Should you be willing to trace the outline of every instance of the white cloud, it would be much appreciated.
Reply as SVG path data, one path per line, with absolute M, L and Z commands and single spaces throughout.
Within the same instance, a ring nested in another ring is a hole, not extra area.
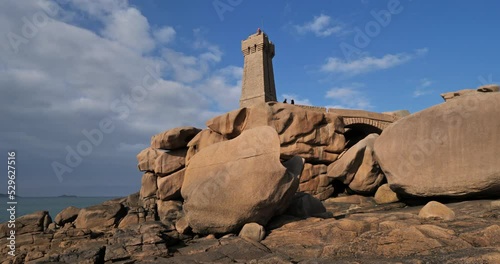
M 294 25 L 295 30 L 300 34 L 305 34 L 310 32 L 314 33 L 317 37 L 325 37 L 329 36 L 333 34 L 340 33 L 343 31 L 343 27 L 338 24 L 334 26 L 331 17 L 327 15 L 322 14 L 318 16 L 314 16 L 313 20 L 305 23 L 302 25 Z
M 128 0 L 105 0 L 99 1 L 73 0 L 68 2 L 69 6 L 88 15 L 80 18 L 84 22 L 86 19 L 99 21 L 104 26 L 101 31 L 101 35 L 111 40 L 119 42 L 124 46 L 133 49 L 142 53 L 146 53 L 154 49 L 156 44 L 151 35 L 154 34 L 157 41 L 161 44 L 165 44 L 171 41 L 175 35 L 175 31 L 172 33 L 173 28 L 167 26 L 161 28 L 154 32 L 150 32 L 150 26 L 146 17 L 136 8 L 129 6 Z M 66 14 L 67 22 L 71 23 L 71 19 L 82 15 L 72 10 L 64 10 L 63 14 Z
M 373 108 L 372 104 L 366 95 L 360 90 L 365 85 L 358 83 L 353 83 L 347 86 L 334 87 L 327 91 L 325 97 L 333 101 L 331 105 L 327 106 L 329 108 L 336 108 L 359 109 L 369 109 Z
M 378 70 L 391 68 L 405 63 L 410 61 L 423 55 L 427 53 L 427 49 L 420 49 L 412 53 L 387 54 L 383 56 L 378 58 L 376 57 L 366 56 L 355 60 L 349 61 L 334 57 L 327 58 L 326 63 L 321 66 L 321 71 L 331 73 L 335 73 L 349 75 L 351 76 L 359 74 Z
M 162 49 L 162 56 L 166 63 L 167 70 L 172 72 L 174 80 L 185 83 L 193 83 L 207 77 L 212 66 L 221 61 L 223 53 L 218 46 L 210 43 L 206 40 L 195 30 L 194 35 L 195 40 L 193 46 L 194 49 L 201 52 L 198 54 L 189 55 L 169 48 Z
M 420 83 L 421 87 L 425 87 L 424 88 L 429 86 L 434 82 L 426 78 L 424 78 L 420 80 L 421 84 Z
M 223 54 L 219 48 L 199 36 L 193 37 L 200 45 L 193 51 L 191 46 L 183 49 L 162 49 L 162 44 L 167 42 L 169 26 L 164 26 L 165 32 L 155 34 L 148 21 L 139 10 L 129 6 L 126 1 L 75 1 L 70 4 L 71 10 L 60 10 L 61 17 L 72 18 L 64 14 L 87 12 L 98 17 L 102 25 L 89 29 L 83 28 L 80 16 L 77 21 L 61 20 L 56 16 L 42 28 L 37 35 L 19 46 L 19 53 L 14 53 L 7 38 L 0 38 L 0 87 L 5 87 L 0 98 L 0 122 L 10 125 L 0 127 L 0 146 L 17 150 L 30 160 L 30 166 L 24 168 L 27 182 L 48 184 L 57 188 L 54 184 L 58 182 L 50 166 L 52 161 L 64 162 L 67 145 L 75 149 L 77 144 L 85 138 L 81 131 L 97 129 L 102 118 L 111 117 L 115 128 L 114 133 L 105 135 L 102 145 L 95 146 L 93 151 L 73 173 L 64 177 L 65 181 L 83 181 L 99 186 L 104 175 L 110 184 L 123 182 L 126 177 L 134 177 L 129 184 L 139 184 L 133 151 L 148 143 L 151 135 L 173 127 L 188 125 L 204 127 L 204 122 L 216 114 L 237 107 L 240 89 L 242 68 L 234 66 L 218 66 Z M 0 35 L 4 36 L 9 32 L 20 33 L 19 17 L 30 17 L 41 8 L 33 1 L 7 1 L 0 11 Z M 138 87 L 147 87 L 143 100 L 131 99 Z M 129 111 L 120 115 L 112 108 L 114 101 Z M 144 85 L 145 77 L 150 77 L 150 68 L 159 69 L 154 78 L 149 78 L 150 87 Z
M 125 46 L 140 52 L 149 52 L 155 47 L 155 43 L 150 34 L 149 24 L 146 17 L 145 17 L 135 8 L 130 7 L 130 8 L 113 11 L 109 17 L 106 26 L 103 31 L 102 34 L 108 38 L 117 41 Z
M 243 68 L 234 66 L 229 66 L 217 71 L 206 80 L 199 85 L 199 90 L 206 95 L 211 97 L 213 102 L 219 107 L 219 109 L 228 111 L 239 107 L 239 99 L 241 95 L 241 83 L 243 71 Z
M 433 92 L 434 91 L 427 88 L 432 85 L 434 82 L 427 78 L 424 78 L 420 80 L 420 83 L 414 91 L 413 93 L 413 97 L 418 97 L 429 94 Z
M 173 27 L 167 26 L 166 26 L 154 31 L 153 33 L 156 40 L 163 44 L 165 44 L 169 43 L 173 41 L 176 35 L 176 32 Z
M 20 69 L 12 68 L 5 71 L 5 75 L 10 76 L 13 78 L 18 80 L 24 84 L 22 85 L 35 85 L 39 83 L 44 82 L 48 80 L 48 77 L 46 73 L 41 70 L 37 69 Z
M 209 51 L 203 53 L 197 56 L 195 55 L 188 55 L 182 52 L 179 52 L 172 49 L 163 49 L 163 57 L 166 63 L 167 70 L 171 71 L 173 75 L 172 76 L 175 81 L 186 83 L 192 83 L 200 80 L 204 77 L 206 77 L 210 70 L 210 66 L 219 61 L 220 61 L 221 55 L 219 54 L 215 54 Z
M 217 45 L 215 45 L 209 42 L 205 39 L 206 32 L 199 28 L 197 28 L 193 30 L 194 41 L 192 43 L 193 48 L 197 49 L 198 50 L 207 50 L 201 56 L 201 58 L 205 59 L 207 61 L 218 62 L 221 60 L 222 52 Z
M 166 66 L 168 70 L 172 71 L 174 80 L 179 82 L 190 83 L 199 80 L 206 73 L 207 69 L 202 65 L 197 64 L 198 58 L 194 56 L 187 55 L 181 52 L 176 51 L 172 49 L 163 49 L 163 58 L 167 64 Z

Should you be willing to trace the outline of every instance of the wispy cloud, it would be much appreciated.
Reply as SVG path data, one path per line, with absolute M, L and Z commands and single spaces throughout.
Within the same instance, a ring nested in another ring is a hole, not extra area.
M 377 57 L 367 56 L 354 60 L 349 61 L 345 60 L 335 57 L 331 57 L 327 58 L 326 63 L 321 66 L 321 71 L 331 73 L 350 75 L 351 76 L 359 74 L 378 70 L 391 68 L 405 63 L 424 55 L 428 52 L 428 48 L 423 48 L 410 53 L 387 54 L 381 57 Z
M 424 95 L 429 94 L 433 92 L 433 90 L 428 89 L 434 82 L 431 80 L 427 78 L 422 78 L 424 79 L 421 79 L 419 84 L 413 93 L 413 97 L 419 97 Z
M 283 16 L 287 16 L 291 14 L 292 12 L 292 7 L 290 2 L 289 2 L 285 4 L 283 11 Z
M 180 52 L 171 48 L 163 48 L 161 52 L 163 58 L 166 63 L 166 70 L 172 73 L 174 80 L 187 84 L 191 84 L 197 81 L 201 81 L 205 78 L 209 76 L 214 69 L 213 66 L 222 60 L 223 53 L 218 46 L 211 43 L 204 38 L 203 33 L 199 29 L 195 29 L 193 32 L 194 41 L 192 41 L 192 48 L 200 54 L 187 54 L 183 52 Z
M 167 26 L 165 26 L 155 31 L 154 30 L 153 34 L 156 40 L 160 42 L 161 43 L 166 44 L 174 40 L 175 36 L 176 36 L 176 32 L 173 27 Z
M 241 83 L 243 71 L 243 68 L 235 66 L 228 66 L 214 72 L 196 87 L 198 90 L 211 99 L 211 101 L 217 105 L 218 109 L 227 111 L 238 108 L 239 99 L 241 95 Z M 215 95 L 225 95 L 223 96 L 213 96 Z
M 360 89 L 365 85 L 361 83 L 351 83 L 353 84 L 338 87 L 334 87 L 327 91 L 325 98 L 332 100 L 332 104 L 326 107 L 331 108 L 336 108 L 359 109 L 369 109 L 373 108 L 372 104 L 368 98 Z
M 333 34 L 341 33 L 343 31 L 343 27 L 339 23 L 335 23 L 330 16 L 322 14 L 318 16 L 314 16 L 313 20 L 307 22 L 301 25 L 294 25 L 294 29 L 300 34 L 312 33 L 319 37 L 325 37 L 329 36 Z

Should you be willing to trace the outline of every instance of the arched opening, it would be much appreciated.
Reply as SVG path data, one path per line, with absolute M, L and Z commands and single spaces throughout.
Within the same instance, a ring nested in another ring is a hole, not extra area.
M 371 125 L 360 123 L 356 123 L 354 124 L 346 125 L 345 127 L 345 131 L 344 135 L 346 139 L 346 149 L 350 148 L 358 142 L 363 139 L 370 134 L 375 133 L 380 135 L 383 131 L 379 128 Z

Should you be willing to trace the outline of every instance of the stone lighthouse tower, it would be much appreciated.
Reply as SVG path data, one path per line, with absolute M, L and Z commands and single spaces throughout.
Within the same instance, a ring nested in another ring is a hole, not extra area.
M 259 103 L 277 100 L 274 78 L 272 59 L 275 54 L 275 45 L 269 40 L 267 35 L 258 28 L 257 33 L 250 36 L 245 40 L 242 41 L 242 50 L 244 57 L 244 68 L 242 84 L 242 92 L 240 100 L 240 107 L 248 107 Z

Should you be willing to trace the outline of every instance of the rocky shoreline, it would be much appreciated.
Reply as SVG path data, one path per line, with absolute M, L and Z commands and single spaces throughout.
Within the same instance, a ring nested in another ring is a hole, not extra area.
M 56 228 L 56 224 L 69 220 L 62 217 L 67 211 L 58 215 L 55 222 L 51 223 L 50 216 L 43 211 L 20 217 L 18 221 L 22 227 L 18 228 L 17 246 L 19 254 L 15 258 L 7 259 L 1 263 L 498 263 L 500 259 L 500 200 L 476 200 L 450 203 L 446 205 L 456 215 L 451 219 L 443 220 L 441 214 L 446 215 L 446 210 L 438 210 L 429 216 L 422 212 L 423 205 L 408 206 L 401 202 L 377 206 L 373 198 L 355 195 L 327 199 L 323 202 L 327 212 L 308 217 L 299 217 L 285 214 L 272 219 L 266 227 L 267 236 L 259 242 L 255 240 L 253 229 L 246 236 L 233 234 L 200 236 L 175 225 L 183 211 L 171 210 L 167 216 L 172 220 L 157 221 L 153 220 L 124 226 L 125 219 L 112 219 L 119 224 L 106 228 L 76 228 L 74 222 L 67 222 L 61 227 Z M 96 211 L 118 206 L 130 210 L 133 202 L 138 202 L 138 193 L 122 199 L 110 201 L 88 210 Z M 6 255 L 6 247 L 2 247 L 2 254 Z
M 207 128 L 181 127 L 168 130 L 152 137 L 150 146 L 137 155 L 139 171 L 143 172 L 139 193 L 86 208 L 68 207 L 53 218 L 45 210 L 21 217 L 16 222 L 16 256 L 6 258 L 0 263 L 500 263 L 500 166 L 498 162 L 500 121 L 500 95 L 498 86 L 488 86 L 465 92 L 446 94 L 444 103 L 411 115 L 393 114 L 389 126 L 377 119 L 382 115 L 366 113 L 367 119 L 348 118 L 341 113 L 273 102 L 238 109 L 207 121 Z M 1 255 L 7 256 L 9 229 L 6 222 L 0 225 Z

